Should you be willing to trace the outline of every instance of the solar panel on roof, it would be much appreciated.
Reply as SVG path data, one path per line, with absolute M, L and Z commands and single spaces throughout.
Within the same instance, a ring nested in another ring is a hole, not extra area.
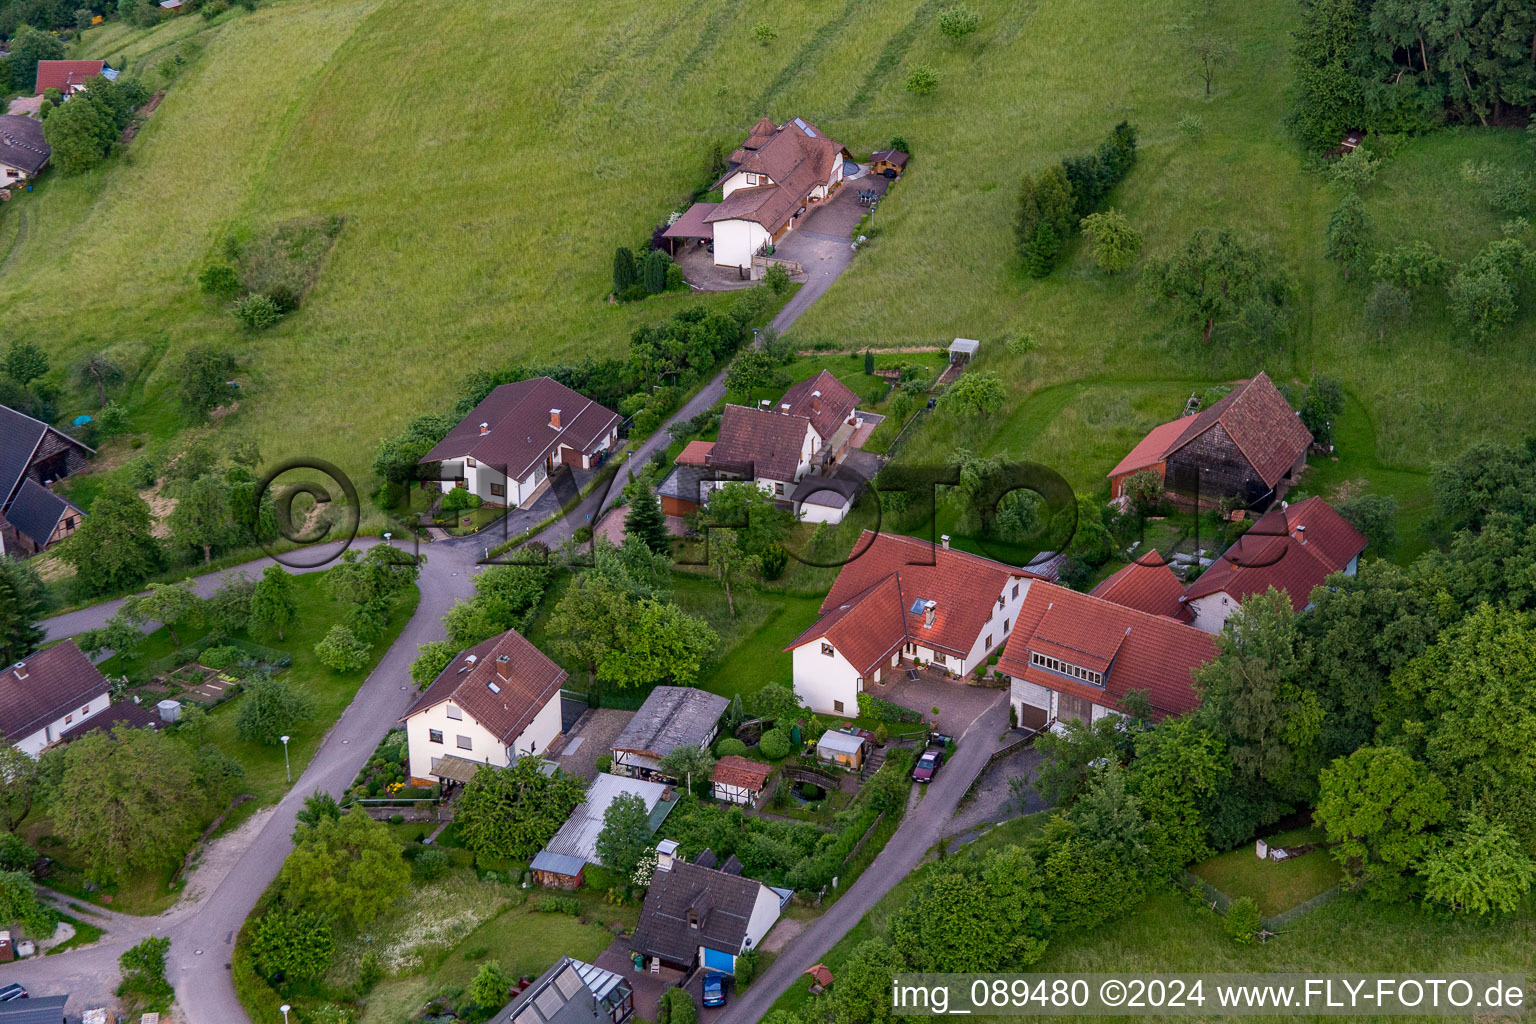
M 487 685 L 490 691 L 494 694 L 498 694 L 502 691 L 498 684 L 491 680 Z
M 817 137 L 815 132 L 803 119 L 796 117 L 793 122 L 809 137 Z
M 921 598 L 917 598 L 913 603 L 908 614 L 918 615 L 923 613 L 925 609 L 925 601 Z

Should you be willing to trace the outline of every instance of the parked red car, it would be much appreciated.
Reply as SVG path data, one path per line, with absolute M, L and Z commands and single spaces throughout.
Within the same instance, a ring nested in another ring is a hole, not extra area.
M 936 774 L 944 760 L 944 751 L 939 748 L 929 748 L 921 755 L 913 769 L 911 777 L 915 783 L 929 783 Z

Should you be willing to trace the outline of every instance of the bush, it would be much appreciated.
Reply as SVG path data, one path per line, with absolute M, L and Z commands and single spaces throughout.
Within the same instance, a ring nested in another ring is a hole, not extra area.
M 416 856 L 413 867 L 417 877 L 425 881 L 432 881 L 442 876 L 451 866 L 450 856 L 444 850 L 433 847 L 426 847 Z
M 596 762 L 596 768 L 599 773 L 607 773 L 611 770 L 613 759 L 612 754 L 604 754 L 599 756 Z
M 217 670 L 222 669 L 238 661 L 243 657 L 244 653 L 238 647 L 224 645 L 206 648 L 198 658 L 199 663 L 208 668 Z
M 733 737 L 726 737 L 717 742 L 716 749 L 716 757 L 737 756 L 744 756 L 747 750 L 747 745 L 742 741 Z
M 1202 118 L 1194 114 L 1187 114 L 1179 118 L 1176 126 L 1179 131 L 1191 140 L 1197 140 L 1204 136 L 1207 128 Z
M 938 15 L 938 26 L 942 34 L 952 39 L 959 39 L 974 32 L 979 28 L 980 16 L 974 9 L 962 4 L 944 8 Z
M 1232 901 L 1223 919 L 1223 932 L 1236 943 L 1251 944 L 1262 925 L 1261 915 L 1253 897 L 1244 896 Z
M 199 276 L 198 281 L 203 292 L 220 298 L 232 299 L 240 292 L 240 281 L 235 268 L 225 263 L 217 263 L 206 267 Z
M 763 755 L 771 760 L 777 760 L 789 755 L 791 748 L 791 742 L 785 731 L 779 728 L 773 728 L 764 732 L 759 742 L 759 749 Z
M 580 901 L 574 897 L 551 895 L 541 895 L 531 900 L 529 906 L 532 911 L 543 913 L 558 913 L 570 916 L 578 916 L 580 909 Z
M 781 295 L 789 287 L 790 281 L 788 272 L 782 264 L 774 263 L 766 271 L 762 282 L 768 286 L 775 296 Z
M 909 71 L 905 84 L 906 90 L 916 95 L 923 96 L 929 95 L 937 90 L 940 80 L 939 73 L 929 64 L 923 63 L 915 66 Z
M 856 698 L 860 717 L 873 718 L 880 722 L 916 724 L 923 720 L 920 713 L 869 693 L 859 693 Z
M 266 329 L 277 323 L 281 318 L 282 312 L 274 301 L 265 294 L 250 294 L 236 302 L 232 308 L 233 315 L 248 329 L 254 331 Z

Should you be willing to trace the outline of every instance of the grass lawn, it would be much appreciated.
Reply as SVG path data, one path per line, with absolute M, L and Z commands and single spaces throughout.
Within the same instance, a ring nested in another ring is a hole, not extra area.
M 1274 916 L 1301 904 L 1338 884 L 1342 877 L 1341 869 L 1326 849 L 1319 845 L 1317 849 L 1301 856 L 1283 861 L 1259 860 L 1251 846 L 1242 847 L 1193 866 L 1193 873 L 1230 898 L 1251 897 L 1257 902 L 1260 913 L 1267 917 Z M 1268 838 L 1271 846 L 1296 846 L 1309 843 L 1321 844 L 1324 837 L 1319 829 L 1298 829 Z
M 293 778 L 299 778 L 325 735 L 413 613 L 420 595 L 414 587 L 398 596 L 385 630 L 374 645 L 374 657 L 367 668 L 339 674 L 321 664 L 312 649 L 334 623 L 342 620 L 345 608 L 331 599 L 324 589 L 324 572 L 294 575 L 294 594 L 300 608 L 296 620 L 287 628 L 284 640 L 235 634 L 291 652 L 293 663 L 284 675 L 294 685 L 308 691 L 316 700 L 315 718 L 293 729 L 289 746 Z M 91 901 L 110 902 L 113 909 L 129 913 L 156 913 L 170 905 L 178 894 L 170 888 L 172 870 L 136 874 L 88 894 L 78 860 L 52 839 L 52 825 L 41 807 L 24 821 L 22 831 L 41 850 L 60 864 L 49 885 Z M 276 801 L 288 790 L 282 747 L 245 742 L 234 734 L 240 699 L 236 697 L 211 710 L 201 742 L 214 744 L 241 763 L 246 772 L 240 791 L 257 797 L 235 809 L 222 828 L 233 828 L 261 807 Z M 100 665 L 107 676 L 129 674 L 177 649 L 163 626 L 130 655 L 116 655 Z M 184 627 L 177 631 L 184 645 L 202 636 L 206 630 Z
M 72 937 L 64 942 L 49 949 L 44 955 L 51 955 L 94 943 L 102 937 L 105 931 L 95 925 L 69 915 L 60 915 L 60 920 L 69 924 L 75 929 Z

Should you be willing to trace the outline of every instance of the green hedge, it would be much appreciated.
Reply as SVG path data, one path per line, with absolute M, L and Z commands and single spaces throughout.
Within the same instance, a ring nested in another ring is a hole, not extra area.
M 918 724 L 924 721 L 920 712 L 898 705 L 890 701 L 872 694 L 858 693 L 857 700 L 860 716 L 889 723 L 906 724 Z

